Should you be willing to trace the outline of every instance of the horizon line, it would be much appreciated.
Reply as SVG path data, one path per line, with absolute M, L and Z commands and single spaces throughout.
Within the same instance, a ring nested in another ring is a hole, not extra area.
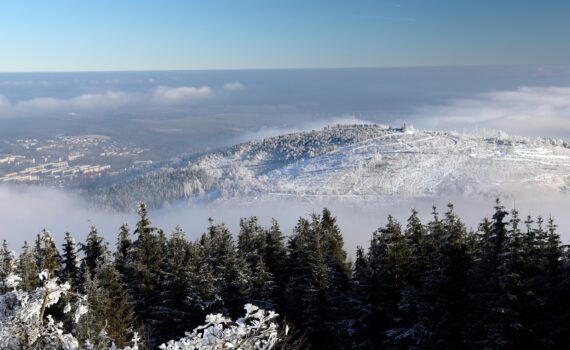
M 438 68 L 473 68 L 496 67 L 523 67 L 540 66 L 559 67 L 570 66 L 570 62 L 565 64 L 559 63 L 522 63 L 510 64 L 506 63 L 490 64 L 461 64 L 439 65 L 408 65 L 366 66 L 342 66 L 320 67 L 297 67 L 275 68 L 208 68 L 200 69 L 196 68 L 180 69 L 128 69 L 122 70 L 118 69 L 104 70 L 55 70 L 51 71 L 47 70 L 13 71 L 0 71 L 0 74 L 31 74 L 74 73 L 117 73 L 172 72 L 196 72 L 200 71 L 204 72 L 209 71 L 266 71 L 311 70 L 348 70 L 371 69 L 407 69 Z

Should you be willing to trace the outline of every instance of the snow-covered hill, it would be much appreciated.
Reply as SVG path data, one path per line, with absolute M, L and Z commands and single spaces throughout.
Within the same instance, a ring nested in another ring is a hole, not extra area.
M 489 136 L 468 135 L 449 132 L 421 131 L 406 127 L 395 129 L 379 125 L 335 125 L 322 130 L 290 134 L 245 143 L 220 151 L 207 154 L 189 162 L 158 170 L 99 191 L 96 196 L 104 202 L 122 209 L 132 207 L 136 202 L 144 201 L 156 207 L 166 205 L 180 199 L 207 201 L 236 199 L 243 200 L 255 200 L 274 197 L 315 197 L 335 200 L 374 201 L 428 197 L 443 194 L 462 194 L 490 196 L 507 196 L 515 191 L 536 189 L 541 190 L 567 191 L 570 187 L 570 148 L 567 142 L 549 139 L 533 139 L 503 135 Z

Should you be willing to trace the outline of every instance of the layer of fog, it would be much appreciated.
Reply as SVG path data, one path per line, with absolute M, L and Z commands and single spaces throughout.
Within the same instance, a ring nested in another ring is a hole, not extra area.
M 427 105 L 418 108 L 413 118 L 419 125 L 431 129 L 455 129 L 464 130 L 491 129 L 504 131 L 515 135 L 530 136 L 551 136 L 567 138 L 570 134 L 570 87 L 557 87 L 553 86 L 543 87 L 520 87 L 515 90 L 496 91 L 475 95 L 468 98 L 452 99 L 441 105 Z
M 437 199 L 426 199 L 379 203 L 343 203 L 335 201 L 279 200 L 272 200 L 244 202 L 234 201 L 197 206 L 183 203 L 149 213 L 155 227 L 163 228 L 167 233 L 172 231 L 176 225 L 180 225 L 186 232 L 189 239 L 195 239 L 208 228 L 208 218 L 212 218 L 215 223 L 225 223 L 235 235 L 239 230 L 239 221 L 241 217 L 257 216 L 264 226 L 269 227 L 272 217 L 278 220 L 284 233 L 289 234 L 300 216 L 308 217 L 313 213 L 319 213 L 326 205 L 336 217 L 344 235 L 345 245 L 349 252 L 353 253 L 357 245 L 367 245 L 372 233 L 379 227 L 385 224 L 388 214 L 392 214 L 404 224 L 410 213 L 411 208 L 415 207 L 420 213 L 425 222 L 429 221 L 432 205 L 436 205 L 442 215 L 447 209 L 447 203 L 454 202 L 455 210 L 469 227 L 475 228 L 483 217 L 490 217 L 493 212 L 494 201 L 490 198 L 469 198 L 461 196 L 443 196 Z M 18 251 L 24 241 L 33 241 L 36 235 L 44 228 L 51 232 L 60 244 L 65 232 L 70 232 L 78 241 L 84 241 L 91 225 L 96 226 L 99 232 L 113 247 L 120 225 L 126 222 L 133 228 L 137 220 L 136 215 L 94 209 L 82 198 L 58 190 L 35 187 L 14 187 L 2 185 L 0 189 L 0 238 L 8 241 L 11 248 Z M 516 196 L 503 202 L 508 209 L 516 207 L 524 218 L 527 214 L 547 216 L 552 215 L 560 227 L 559 231 L 564 241 L 570 240 L 570 219 L 567 215 L 568 195 L 550 193 L 541 195 L 528 193 Z

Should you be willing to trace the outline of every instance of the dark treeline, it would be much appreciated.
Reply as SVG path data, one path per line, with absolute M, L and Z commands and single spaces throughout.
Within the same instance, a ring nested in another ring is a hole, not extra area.
M 520 218 L 516 209 L 508 213 L 498 200 L 492 218 L 483 220 L 476 231 L 467 229 L 450 205 L 442 215 L 434 208 L 430 222 L 422 223 L 415 209 L 404 224 L 389 216 L 385 225 L 372 234 L 369 248 L 359 247 L 353 263 L 349 261 L 343 246 L 343 237 L 333 215 L 326 209 L 319 215 L 299 219 L 291 235 L 285 238 L 275 220 L 269 228 L 262 228 L 255 217 L 241 220 L 239 233 L 236 240 L 224 225 L 210 221 L 209 229 L 194 242 L 188 241 L 180 227 L 168 234 L 151 225 L 144 204 L 139 207 L 139 221 L 132 230 L 125 224 L 120 229 L 113 253 L 93 226 L 84 244 L 77 245 L 68 233 L 60 251 L 47 231 L 42 231 L 32 246 L 25 244 L 15 264 L 23 289 L 31 290 L 37 286 L 39 271 L 46 269 L 71 285 L 74 290 L 87 295 L 91 312 L 75 326 L 61 311 L 61 317 L 69 327 L 74 327 L 81 341 L 96 339 L 101 328 L 121 347 L 130 339 L 134 331 L 142 332 L 150 349 L 203 323 L 205 314 L 219 312 L 233 317 L 242 315 L 244 303 L 253 303 L 263 308 L 275 310 L 302 335 L 306 348 L 322 349 L 570 349 L 570 254 L 557 233 L 553 220 Z M 5 241 L 2 250 L 2 279 L 14 264 Z

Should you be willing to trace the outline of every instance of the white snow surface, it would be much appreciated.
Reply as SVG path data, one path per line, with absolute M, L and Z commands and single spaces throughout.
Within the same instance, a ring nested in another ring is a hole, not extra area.
M 135 207 L 137 203 L 144 202 L 154 208 L 167 206 L 181 200 L 198 203 L 241 203 L 289 199 L 320 203 L 342 202 L 351 204 L 382 203 L 459 196 L 508 199 L 527 196 L 568 193 L 570 188 L 570 143 L 562 140 L 510 136 L 500 132 L 489 132 L 481 134 L 418 130 L 408 127 L 398 128 L 369 124 L 335 125 L 321 130 L 293 133 L 244 143 L 197 157 L 181 158 L 167 162 L 158 169 L 104 189 L 97 194 L 97 199 L 107 205 L 123 210 Z
M 183 184 L 188 195 L 211 196 L 213 191 L 204 188 L 214 188 L 216 200 L 258 200 L 263 198 L 288 197 L 331 199 L 346 201 L 379 201 L 395 199 L 423 198 L 445 194 L 479 195 L 508 197 L 512 193 L 523 190 L 532 190 L 566 192 L 570 187 L 570 149 L 568 143 L 560 140 L 509 136 L 502 133 L 487 136 L 449 132 L 424 131 L 411 128 L 392 129 L 377 125 L 338 125 L 318 131 L 291 134 L 242 144 L 227 151 L 208 154 L 189 165 L 189 169 L 205 172 L 208 184 L 204 180 L 190 179 Z

